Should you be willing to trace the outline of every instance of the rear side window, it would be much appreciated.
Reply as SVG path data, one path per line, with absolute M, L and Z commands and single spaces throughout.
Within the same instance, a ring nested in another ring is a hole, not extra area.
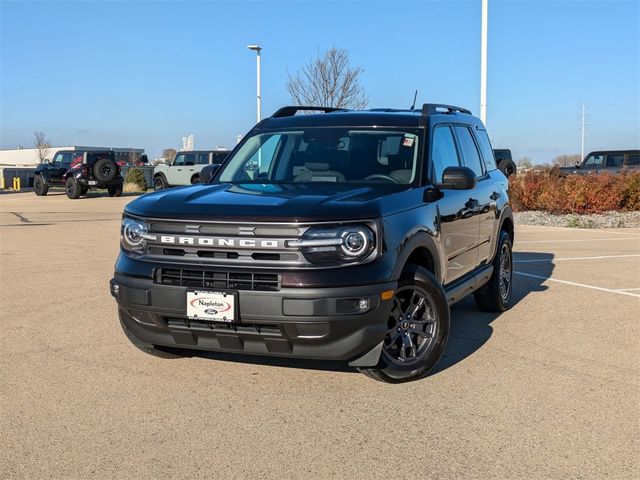
M 469 128 L 461 126 L 455 126 L 454 128 L 461 149 L 464 165 L 472 170 L 479 177 L 484 174 L 480 157 L 477 147 L 473 139 Z
M 197 162 L 195 162 L 199 165 L 205 165 L 209 163 L 209 153 L 201 153 L 197 154 Z
M 487 171 L 495 170 L 497 167 L 496 162 L 492 148 L 486 130 L 476 130 L 476 136 L 484 162 Z
M 453 136 L 450 127 L 446 126 L 439 126 L 434 129 L 432 145 L 431 156 L 433 167 L 433 178 L 436 183 L 441 183 L 444 170 L 448 167 L 456 166 L 460 165 L 458 156 Z
M 626 165 L 629 166 L 640 166 L 640 155 L 637 154 L 633 155 L 628 155 Z

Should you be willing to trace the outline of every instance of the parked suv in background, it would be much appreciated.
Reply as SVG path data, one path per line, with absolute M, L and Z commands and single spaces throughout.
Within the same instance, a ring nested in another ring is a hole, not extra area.
M 179 186 L 200 183 L 200 172 L 204 166 L 211 164 L 221 164 L 230 151 L 222 150 L 216 150 L 214 151 L 184 151 L 178 152 L 170 164 L 161 164 L 156 166 L 154 170 L 154 190 L 161 190 L 173 186 Z
M 581 163 L 571 167 L 561 167 L 560 172 L 566 174 L 577 174 L 608 173 L 615 174 L 640 170 L 640 150 L 610 150 L 608 151 L 596 151 L 589 153 Z
M 51 186 L 64 186 L 67 196 L 71 199 L 76 199 L 85 194 L 92 188 L 107 189 L 110 196 L 118 196 L 122 195 L 123 179 L 119 167 L 116 162 L 113 151 L 89 151 L 75 150 L 69 151 L 61 150 L 56 153 L 52 161 L 38 166 L 34 173 L 34 191 L 36 195 L 41 196 L 46 195 Z
M 515 163 L 512 158 L 512 154 L 510 149 L 494 149 L 493 151 L 497 166 L 504 174 L 508 177 L 517 173 L 517 167 Z
M 473 292 L 478 308 L 498 313 L 510 307 L 512 292 L 512 247 L 515 227 L 509 203 L 507 178 L 498 170 L 484 125 L 465 108 L 425 103 L 421 111 L 385 110 L 352 111 L 318 107 L 285 107 L 256 125 L 234 149 L 209 185 L 203 184 L 148 194 L 126 205 L 121 226 L 121 246 L 110 291 L 117 300 L 121 326 L 131 342 L 146 353 L 166 357 L 180 354 L 174 347 L 291 357 L 342 360 L 381 382 L 402 382 L 425 376 L 442 355 L 449 335 L 450 305 Z M 302 110 L 322 113 L 298 115 Z

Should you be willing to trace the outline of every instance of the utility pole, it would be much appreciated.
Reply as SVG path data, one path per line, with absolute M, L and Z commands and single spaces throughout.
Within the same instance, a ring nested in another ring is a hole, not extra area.
M 262 48 L 258 45 L 247 45 L 247 48 L 256 52 L 256 70 L 257 74 L 256 83 L 256 104 L 256 119 L 259 123 L 261 119 L 261 52 Z
M 488 18 L 488 0 L 482 0 L 481 40 L 481 74 L 480 85 L 481 89 L 480 96 L 480 119 L 486 126 L 487 120 L 486 116 L 487 102 L 487 40 Z
M 585 140 L 586 117 L 585 115 L 586 105 L 583 101 L 579 106 L 581 110 L 581 123 L 580 121 L 581 127 L 581 156 L 580 161 L 584 160 Z

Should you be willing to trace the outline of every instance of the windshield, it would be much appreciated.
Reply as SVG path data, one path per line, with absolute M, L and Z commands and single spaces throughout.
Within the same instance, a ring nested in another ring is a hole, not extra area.
M 247 139 L 226 165 L 218 178 L 220 182 L 243 183 L 251 182 L 264 183 L 279 183 L 290 182 L 303 183 L 320 182 L 343 183 L 374 183 L 381 182 L 410 185 L 416 177 L 419 135 L 417 130 L 373 129 L 358 129 L 311 127 L 303 130 L 273 131 L 254 135 Z

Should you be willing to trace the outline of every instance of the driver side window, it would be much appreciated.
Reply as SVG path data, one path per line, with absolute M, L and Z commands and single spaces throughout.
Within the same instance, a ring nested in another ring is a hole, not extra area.
M 434 129 L 431 153 L 431 158 L 433 169 L 432 179 L 437 183 L 441 183 L 444 170 L 448 167 L 460 166 L 460 164 L 457 151 L 452 133 L 449 126 L 439 126 Z
M 184 166 L 185 164 L 185 156 L 184 154 L 180 154 L 176 156 L 172 165 L 175 166 Z
M 585 165 L 585 166 L 590 167 L 602 167 L 603 163 L 604 157 L 603 155 L 592 155 L 586 160 Z

